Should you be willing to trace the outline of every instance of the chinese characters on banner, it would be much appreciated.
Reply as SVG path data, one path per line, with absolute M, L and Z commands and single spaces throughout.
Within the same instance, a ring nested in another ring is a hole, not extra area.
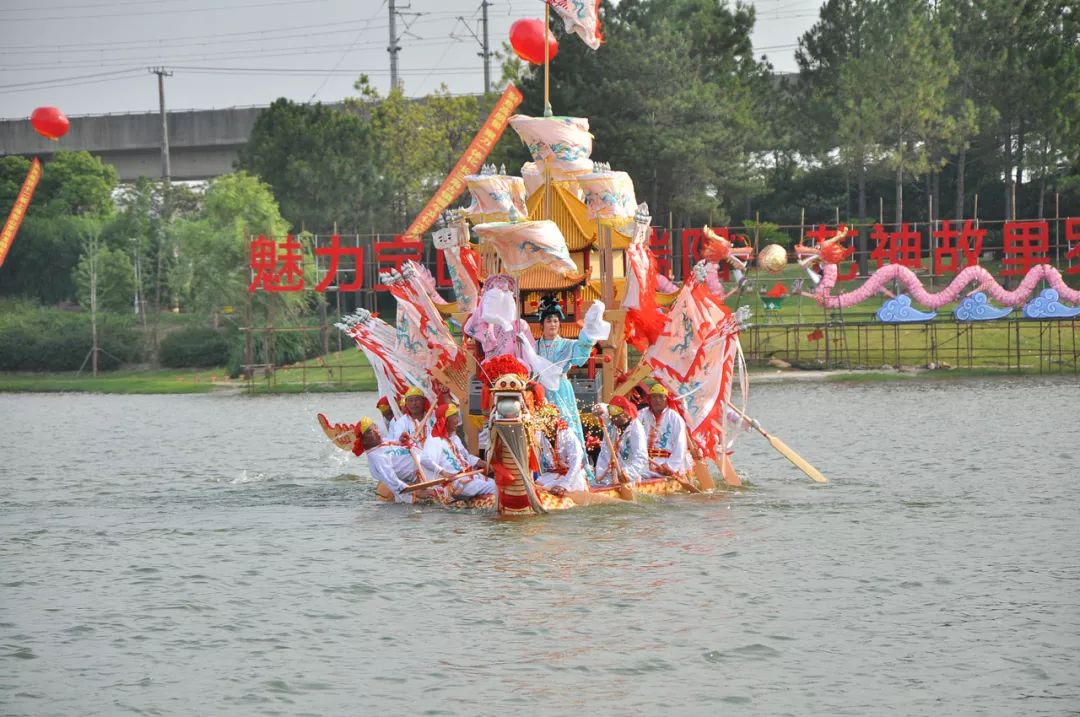
M 935 275 L 955 274 L 968 267 L 978 265 L 987 240 L 987 227 L 977 227 L 974 220 L 942 220 L 937 228 L 927 232 L 903 223 L 899 230 L 892 231 L 877 223 L 870 227 L 868 251 L 871 272 L 887 264 L 899 264 L 915 271 L 930 270 Z M 335 285 L 342 291 L 388 290 L 380 283 L 365 287 L 365 274 L 373 264 L 371 276 L 400 268 L 407 260 L 423 263 L 424 241 L 404 234 L 387 239 L 351 236 L 344 239 L 336 234 L 317 242 L 314 252 L 324 273 L 313 288 L 320 293 Z M 260 290 L 274 292 L 305 290 L 303 245 L 292 235 L 273 239 L 261 235 L 250 242 L 251 293 Z M 1052 263 L 1051 226 L 1047 220 L 1010 221 L 1001 226 L 1003 277 L 1024 275 L 1035 265 Z M 653 227 L 648 244 L 656 258 L 658 271 L 669 278 L 677 268 L 684 278 L 701 257 L 702 229 L 665 229 Z M 1080 218 L 1061 219 L 1061 271 L 1068 276 L 1080 275 Z M 838 272 L 839 281 L 857 278 L 854 242 L 859 230 L 852 230 Z M 439 288 L 448 288 L 452 285 L 442 252 L 435 252 L 432 270 Z M 804 242 L 812 245 L 834 236 L 837 228 L 822 223 L 805 232 Z M 713 228 L 718 235 L 737 244 L 745 239 L 728 228 Z M 720 263 L 720 279 L 730 280 L 728 264 Z
M 486 120 L 460 159 L 428 203 L 415 218 L 403 235 L 417 239 L 430 228 L 438 218 L 457 198 L 467 186 L 466 177 L 478 172 L 482 164 L 505 130 L 511 116 L 523 99 L 522 93 L 512 84 L 508 84 Z
M 36 157 L 32 162 L 31 166 L 16 198 L 12 209 L 0 233 L 0 266 L 2 266 L 17 233 L 30 202 L 35 189 L 41 177 L 41 166 L 39 161 Z
M 1065 236 L 1067 245 L 1072 245 L 1065 258 L 1071 264 L 1066 271 L 1067 275 L 1080 274 L 1080 218 L 1071 218 L 1066 220 Z M 1075 266 L 1072 262 L 1076 262 Z

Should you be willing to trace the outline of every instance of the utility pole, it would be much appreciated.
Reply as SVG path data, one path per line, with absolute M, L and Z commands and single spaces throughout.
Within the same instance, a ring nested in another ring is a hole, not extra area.
M 483 59 L 484 85 L 484 94 L 492 92 L 491 81 L 490 60 L 494 53 L 490 50 L 489 39 L 489 24 L 488 9 L 492 4 L 491 0 L 481 0 L 482 19 L 481 23 L 482 27 L 480 37 L 477 33 L 469 20 L 462 16 L 457 16 L 457 21 L 463 26 L 465 30 L 481 46 L 481 52 L 476 54 Z M 449 36 L 453 39 L 463 39 L 455 34 L 457 26 L 455 25 Z
M 389 40 L 390 44 L 387 49 L 390 55 L 391 87 L 391 91 L 399 87 L 397 55 L 401 48 L 398 44 L 398 40 L 396 28 L 396 17 L 397 13 L 395 0 L 388 0 L 389 12 Z
M 490 0 L 482 0 L 481 4 L 482 8 L 482 34 L 483 38 L 482 45 L 482 54 L 484 69 L 484 94 L 492 92 L 490 76 L 490 59 L 492 55 L 489 49 L 489 33 L 488 8 L 490 4 Z
M 164 77 L 173 75 L 172 71 L 168 71 L 163 67 L 149 68 L 150 72 L 157 75 L 158 79 L 159 101 L 159 110 L 161 122 L 162 134 L 161 142 L 162 154 L 162 178 L 167 185 L 171 180 L 171 174 L 168 135 L 167 117 L 165 107 L 164 82 Z
M 164 268 L 165 241 L 171 219 L 171 175 L 167 119 L 165 106 L 164 85 L 164 77 L 174 74 L 162 67 L 148 69 L 158 77 L 159 107 L 162 131 L 161 143 L 162 151 L 162 216 L 164 226 L 159 229 L 158 245 L 156 249 L 156 263 L 153 330 L 151 335 L 155 361 L 159 347 L 159 325 L 161 309 L 162 277 Z

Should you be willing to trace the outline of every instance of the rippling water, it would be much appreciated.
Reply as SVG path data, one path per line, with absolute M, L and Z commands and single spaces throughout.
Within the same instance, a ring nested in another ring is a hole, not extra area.
M 1075 714 L 1080 708 L 1077 656 L 1080 645 L 1080 381 L 1069 378 L 855 385 L 764 385 L 753 390 L 752 413 L 831 478 L 829 486 L 814 486 L 754 434 L 741 438 L 735 464 L 753 486 L 737 493 L 574 511 L 526 521 L 500 522 L 486 516 L 376 504 L 364 462 L 332 448 L 312 421 L 315 411 L 348 421 L 373 408 L 374 395 L 310 395 L 297 397 L 0 395 L 0 713 L 22 715 L 235 714 L 564 714 L 583 709 L 592 714 Z

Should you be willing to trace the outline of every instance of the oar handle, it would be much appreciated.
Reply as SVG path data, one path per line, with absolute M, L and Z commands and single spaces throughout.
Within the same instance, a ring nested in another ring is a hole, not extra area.
M 614 467 L 616 472 L 616 481 L 622 485 L 629 482 L 626 478 L 617 453 L 607 428 L 606 420 L 609 416 L 606 414 L 603 416 L 598 416 L 601 426 L 603 435 L 610 453 L 611 459 L 611 463 Z
M 748 416 L 742 411 L 734 406 L 730 402 L 726 402 L 729 409 L 733 411 L 745 420 L 746 420 L 749 426 L 763 435 L 764 437 L 769 438 L 769 434 L 766 432 L 758 421 Z
M 410 485 L 401 490 L 402 493 L 410 493 L 425 489 L 442 485 L 453 481 L 459 478 L 471 475 L 483 473 L 483 469 L 472 469 L 470 470 L 461 472 L 447 477 L 443 477 Z

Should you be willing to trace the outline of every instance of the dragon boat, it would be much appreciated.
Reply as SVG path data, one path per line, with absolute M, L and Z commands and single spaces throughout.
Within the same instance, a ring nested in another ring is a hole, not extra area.
M 742 485 L 732 461 L 737 436 L 752 428 L 816 482 L 826 481 L 818 471 L 746 415 L 749 388 L 739 336 L 750 312 L 729 310 L 717 270 L 727 264 L 740 280 L 754 252 L 705 227 L 700 260 L 680 287 L 659 272 L 650 245 L 652 230 L 648 206 L 637 202 L 631 176 L 594 159 L 588 118 L 552 115 L 549 94 L 549 55 L 544 51 L 544 116 L 511 115 L 522 95 L 509 85 L 460 162 L 405 234 L 418 239 L 466 187 L 472 204 L 445 213 L 430 239 L 451 279 L 453 300 L 441 296 L 427 268 L 410 260 L 380 278 L 397 301 L 394 326 L 361 309 L 336 324 L 365 354 L 397 426 L 406 392 L 420 391 L 430 407 L 417 429 L 442 405 L 438 440 L 447 441 L 449 404 L 459 408 L 470 463 L 453 470 L 472 474 L 483 436 L 485 459 L 481 468 L 496 484 L 489 496 L 456 495 L 443 484 L 456 478 L 428 479 L 411 448 L 417 484 L 392 490 L 380 483 L 381 498 L 398 500 L 407 490 L 426 501 L 451 508 L 492 509 L 503 515 L 535 514 L 601 503 L 634 500 L 636 496 L 694 493 Z M 625 406 L 630 428 L 634 403 L 643 403 L 646 384 L 668 396 L 664 425 L 683 425 L 689 454 L 674 468 L 663 460 L 674 455 L 670 428 L 648 442 L 647 470 L 625 471 L 607 429 L 607 405 Z M 536 481 L 544 439 L 539 417 L 554 405 L 562 432 L 571 432 L 586 452 L 587 487 L 543 486 Z M 545 28 L 553 5 L 567 26 L 594 50 L 600 46 L 598 3 L 578 3 L 574 12 L 553 3 L 545 5 Z M 482 163 L 508 124 L 532 155 L 516 176 Z M 360 453 L 380 436 L 351 423 L 333 423 L 320 413 L 319 424 L 336 447 Z M 609 458 L 601 480 L 594 479 L 592 461 L 597 453 Z M 546 408 L 530 397 L 530 383 L 544 387 L 549 404 Z M 402 475 L 413 468 L 399 451 Z M 675 410 L 682 422 L 669 420 L 667 409 Z M 411 422 L 421 418 L 410 409 Z
M 681 287 L 660 274 L 649 246 L 651 218 L 646 204 L 637 204 L 630 176 L 591 159 L 592 139 L 586 118 L 512 116 L 509 122 L 533 155 L 517 177 L 488 166 L 465 179 L 472 205 L 446 213 L 431 239 L 451 277 L 453 300 L 441 297 L 427 268 L 412 261 L 380 277 L 397 302 L 394 326 L 361 309 L 337 324 L 369 358 L 381 395 L 387 397 L 396 416 L 401 409 L 398 401 L 409 387 L 419 387 L 432 406 L 450 400 L 463 408 L 465 444 L 475 455 L 482 432 L 492 436 L 486 457 L 505 466 L 495 495 L 456 501 L 438 493 L 430 501 L 447 507 L 496 509 L 500 514 L 537 513 L 648 495 L 701 492 L 717 488 L 710 463 L 726 486 L 741 485 L 731 459 L 736 438 L 743 428 L 748 389 L 739 335 L 748 314 L 731 311 L 714 285 L 717 265 L 724 261 L 740 272 L 753 257 L 749 247 L 737 247 L 713 232 L 705 233 L 703 259 Z M 513 354 L 529 367 L 531 376 L 504 380 L 541 382 L 559 400 L 564 417 L 583 426 L 586 447 L 595 455 L 601 433 L 588 409 L 620 395 L 641 403 L 645 382 L 663 384 L 673 396 L 672 405 L 682 417 L 698 460 L 686 475 L 611 485 L 594 485 L 574 495 L 556 495 L 534 485 L 529 467 L 536 464 L 535 448 L 527 436 L 528 410 L 512 417 L 499 415 L 489 396 L 514 390 L 494 387 L 500 377 L 483 375 L 482 361 L 501 354 Z M 543 301 L 557 301 L 564 316 L 557 339 L 567 346 L 587 341 L 591 349 L 569 361 L 540 356 L 541 327 L 534 314 Z M 348 451 L 357 439 L 355 424 L 333 422 L 320 414 L 319 423 L 334 444 Z M 631 370 L 629 361 L 632 350 L 641 358 Z

